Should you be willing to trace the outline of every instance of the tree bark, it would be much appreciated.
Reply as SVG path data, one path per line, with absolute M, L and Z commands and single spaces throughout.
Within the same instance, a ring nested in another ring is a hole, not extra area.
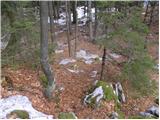
M 77 27 L 78 23 L 77 16 L 76 14 L 76 18 L 75 31 L 75 47 L 74 56 L 76 56 L 77 44 L 77 38 L 78 26 Z M 77 5 L 77 1 L 75 1 L 75 7 L 74 5 L 76 13 L 78 12 L 76 11 Z
M 53 11 L 53 7 L 52 3 L 54 2 L 50 1 L 48 2 L 49 10 L 50 24 L 51 38 L 52 43 L 53 45 L 56 41 L 55 38 L 55 29 L 54 26 L 55 28 L 54 24 Z
M 46 97 L 50 99 L 52 97 L 52 93 L 55 88 L 55 81 L 53 73 L 50 65 L 48 61 L 49 57 L 48 59 L 48 2 L 46 1 L 40 1 L 40 17 L 41 33 L 41 38 L 40 49 L 41 47 L 40 51 L 41 55 L 40 53 L 41 57 L 40 55 L 41 59 L 40 60 L 42 67 L 42 69 L 48 81 L 48 85 L 44 92 Z
M 88 5 L 89 13 L 89 36 L 91 41 L 93 41 L 93 34 L 92 31 L 93 33 L 92 26 L 92 19 L 91 6 L 91 1 L 88 1 Z
M 155 3 L 154 1 L 150 3 L 151 5 L 151 13 L 150 17 L 149 26 L 150 26 L 152 22 L 154 9 L 156 4 Z
M 97 35 L 96 36 L 97 32 L 97 27 L 98 23 L 97 18 L 97 5 L 95 0 L 95 20 L 94 33 L 94 40 L 93 38 L 94 41 L 92 42 L 95 42 Z
M 149 3 L 149 2 L 148 0 L 147 7 L 145 12 L 144 21 L 143 22 L 145 23 L 148 11 Z
M 68 10 L 68 12 L 69 20 L 68 18 L 69 22 L 69 30 L 70 36 L 72 34 L 71 29 L 71 8 L 70 1 L 66 1 L 68 2 L 68 8 L 67 6 Z
M 103 80 L 104 74 L 105 63 L 106 55 L 106 48 L 104 47 L 102 60 L 101 72 L 100 76 L 100 80 Z
M 78 1 L 72 1 L 72 5 L 73 17 L 73 22 L 71 23 L 76 24 L 77 18 L 77 13 L 75 5 L 76 6 L 75 4 L 78 4 L 76 2 Z
M 72 56 L 71 49 L 70 36 L 69 22 L 69 18 L 68 9 L 68 1 L 65 2 L 66 6 L 66 18 L 67 32 L 67 39 L 68 45 L 69 57 L 71 57 Z

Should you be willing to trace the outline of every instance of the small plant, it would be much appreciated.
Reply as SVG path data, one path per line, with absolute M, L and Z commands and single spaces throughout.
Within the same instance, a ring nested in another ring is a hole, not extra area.
M 11 119 L 15 118 L 13 119 L 17 118 L 24 119 L 29 119 L 29 115 L 27 111 L 23 110 L 15 110 L 13 111 L 7 115 L 7 118 L 13 118 Z
M 48 81 L 45 75 L 43 74 L 42 74 L 39 76 L 40 80 L 40 81 L 44 88 L 46 88 L 48 84 Z

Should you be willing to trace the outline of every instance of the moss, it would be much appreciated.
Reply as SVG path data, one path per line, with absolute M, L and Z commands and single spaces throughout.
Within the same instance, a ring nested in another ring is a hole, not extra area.
M 102 87 L 104 94 L 104 99 L 107 100 L 113 100 L 117 101 L 118 99 L 116 95 L 114 94 L 113 89 L 110 85 L 103 81 L 98 81 L 96 85 L 97 87 L 102 86 Z
M 46 88 L 48 84 L 48 81 L 45 75 L 43 74 L 39 76 L 41 84 Z
M 12 111 L 9 115 L 9 116 L 16 115 L 18 119 L 19 118 L 24 119 L 29 119 L 29 115 L 27 111 L 23 110 L 16 110 Z
M 76 119 L 76 117 L 73 112 L 66 113 L 62 112 L 61 112 L 58 117 L 58 119 Z

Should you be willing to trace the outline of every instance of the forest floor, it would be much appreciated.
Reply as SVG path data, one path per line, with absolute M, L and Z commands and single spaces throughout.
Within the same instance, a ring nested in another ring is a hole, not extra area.
M 43 72 L 35 70 L 22 66 L 15 70 L 10 67 L 6 67 L 2 69 L 11 79 L 13 83 L 15 89 L 13 91 L 9 91 L 5 88 L 1 88 L 2 98 L 9 96 L 18 94 L 27 96 L 32 102 L 33 106 L 38 110 L 44 113 L 52 115 L 57 119 L 59 112 L 74 112 L 77 117 L 83 119 L 90 118 L 97 118 L 101 119 L 108 118 L 108 114 L 112 113 L 114 110 L 114 101 L 105 102 L 101 107 L 94 109 L 83 104 L 83 100 L 85 96 L 87 91 L 91 88 L 94 82 L 99 79 L 101 67 L 101 62 L 99 61 L 95 62 L 91 64 L 85 64 L 82 60 L 78 60 L 74 63 L 70 63 L 66 65 L 59 65 L 59 62 L 63 59 L 68 57 L 68 51 L 66 46 L 63 53 L 54 54 L 52 67 L 55 73 L 56 83 L 60 90 L 54 93 L 55 98 L 49 101 L 46 100 L 43 94 L 44 88 L 40 81 L 39 77 Z M 145 111 L 149 106 L 154 104 L 154 99 L 155 99 L 152 95 L 147 97 L 135 98 L 129 96 L 128 94 L 129 90 L 126 82 L 122 83 L 124 90 L 126 94 L 127 102 L 122 105 L 121 111 L 124 112 L 126 118 L 129 116 L 137 114 L 142 111 Z M 102 57 L 102 50 L 99 46 L 92 43 L 88 40 L 85 34 L 81 32 L 81 34 L 78 39 L 77 47 L 77 51 L 82 49 L 90 53 L 96 54 Z M 158 65 L 158 33 L 157 35 L 158 28 L 156 31 L 157 26 L 153 26 L 151 29 L 151 33 L 148 35 L 150 42 L 154 44 L 149 44 L 148 49 L 151 56 L 155 59 Z M 114 82 L 114 79 L 109 79 L 114 77 L 120 70 L 119 66 L 112 65 L 111 63 L 107 62 L 107 76 L 110 77 L 106 79 L 110 82 Z M 64 31 L 58 35 L 58 42 L 63 43 L 67 43 L 66 37 L 66 33 Z M 69 71 L 66 69 L 68 68 L 72 69 L 75 64 L 79 67 L 77 68 L 84 71 L 77 74 Z M 158 72 L 153 72 L 151 77 L 158 82 L 159 78 Z M 91 77 L 91 72 L 95 70 L 99 72 L 95 78 Z

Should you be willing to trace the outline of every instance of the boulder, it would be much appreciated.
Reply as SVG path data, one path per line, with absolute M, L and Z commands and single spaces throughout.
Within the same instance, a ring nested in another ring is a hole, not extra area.
M 152 114 L 145 112 L 141 112 L 138 114 L 144 117 L 151 118 L 154 116 Z
M 58 117 L 58 119 L 77 119 L 76 115 L 72 112 L 67 112 L 69 113 L 65 112 L 61 112 Z
M 88 104 L 92 106 L 96 106 L 94 105 L 98 106 L 100 102 L 104 95 L 103 91 L 102 86 L 100 86 L 96 88 L 91 94 L 87 95 L 86 96 L 84 100 L 84 104 L 87 105 Z
M 107 82 L 101 81 L 97 81 L 99 82 L 96 82 L 95 88 L 93 92 L 88 95 L 87 94 L 84 100 L 84 104 L 86 105 L 97 106 L 95 107 L 99 106 L 100 103 L 102 99 L 107 100 L 116 100 L 117 102 L 117 97 L 114 93 L 114 91 L 110 84 L 105 83 Z

